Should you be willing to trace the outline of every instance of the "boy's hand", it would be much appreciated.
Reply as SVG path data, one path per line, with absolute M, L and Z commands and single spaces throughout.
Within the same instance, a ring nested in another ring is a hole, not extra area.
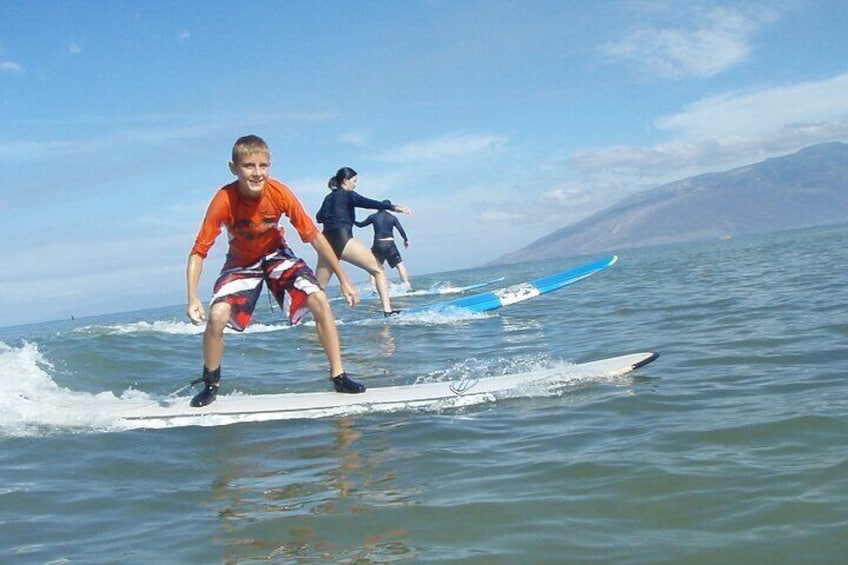
M 340 283 L 341 291 L 347 302 L 350 307 L 356 306 L 360 300 L 356 287 L 352 283 L 346 282 Z
M 204 308 L 202 304 L 199 300 L 195 300 L 190 303 L 187 308 L 186 313 L 189 318 L 194 325 L 199 325 L 206 319 L 205 314 Z

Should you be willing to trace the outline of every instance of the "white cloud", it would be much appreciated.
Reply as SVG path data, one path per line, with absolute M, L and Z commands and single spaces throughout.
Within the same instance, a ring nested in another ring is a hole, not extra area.
M 186 41 L 191 38 L 191 34 L 189 31 L 185 30 L 178 33 L 177 37 L 176 37 L 179 42 L 183 42 Z
M 593 198 L 592 194 L 585 187 L 577 186 L 560 186 L 543 193 L 539 197 L 539 202 L 542 207 L 565 207 L 572 208 L 576 206 L 583 206 L 592 202 Z
M 159 127 L 137 127 L 136 123 L 128 122 L 109 124 L 115 130 L 93 137 L 58 139 L 50 139 L 43 141 L 18 140 L 4 143 L 0 141 L 0 162 L 7 160 L 33 162 L 98 153 L 105 145 L 113 148 L 122 147 L 131 147 L 141 145 L 155 145 L 174 140 L 199 139 L 227 129 L 231 125 L 223 120 L 215 123 L 198 119 L 195 123 L 190 123 Z M 153 116 L 150 121 L 163 121 L 172 119 L 168 116 Z
M 388 150 L 377 156 L 378 160 L 397 163 L 411 163 L 457 159 L 465 159 L 499 152 L 507 141 L 505 137 L 489 135 L 470 135 L 452 134 L 435 139 L 407 144 L 398 148 Z
M 73 141 L 50 141 L 38 142 L 21 140 L 16 141 L 0 143 L 0 162 L 19 160 L 26 162 L 41 161 L 57 156 L 62 156 L 73 155 L 77 149 Z
M 658 129 L 676 132 L 686 139 L 719 139 L 744 135 L 748 137 L 761 135 L 799 124 L 814 124 L 831 121 L 848 119 L 848 72 L 826 80 L 762 89 L 745 93 L 732 93 L 702 99 L 675 114 L 659 118 L 656 122 Z
M 672 161 L 679 162 L 683 160 L 688 161 L 699 152 L 697 145 L 680 142 L 672 142 L 648 146 L 612 146 L 597 150 L 580 151 L 571 157 L 571 163 L 584 173 L 626 174 L 630 172 L 665 166 Z
M 82 53 L 82 49 L 79 44 L 75 42 L 71 42 L 68 47 L 68 53 L 72 55 L 77 55 L 81 53 Z
M 0 64 L 0 72 L 8 74 L 22 74 L 26 71 L 23 66 L 17 63 L 10 61 L 2 61 Z
M 367 140 L 367 136 L 363 133 L 359 132 L 346 132 L 341 137 L 341 141 L 344 143 L 353 145 L 360 146 L 365 144 Z
M 521 213 L 499 210 L 487 210 L 489 211 L 484 211 L 479 214 L 479 221 L 486 223 L 497 223 L 510 222 L 523 219 L 525 216 Z
M 804 146 L 828 141 L 848 139 L 848 73 L 824 80 L 756 90 L 743 93 L 729 93 L 702 99 L 676 113 L 659 118 L 655 124 L 658 129 L 677 134 L 672 140 L 650 146 L 615 146 L 577 153 L 571 157 L 570 164 L 585 178 L 604 178 L 637 179 L 642 183 L 659 182 L 725 166 L 730 167 L 797 150 Z
M 641 26 L 620 41 L 608 42 L 600 47 L 600 51 L 611 58 L 632 62 L 652 76 L 674 79 L 689 77 L 712 77 L 747 60 L 752 50 L 751 39 L 761 26 L 774 20 L 776 16 L 772 9 L 753 9 L 747 10 L 717 7 L 704 11 L 697 8 L 695 14 L 685 14 L 687 20 L 693 20 L 694 24 L 660 28 L 652 25 Z

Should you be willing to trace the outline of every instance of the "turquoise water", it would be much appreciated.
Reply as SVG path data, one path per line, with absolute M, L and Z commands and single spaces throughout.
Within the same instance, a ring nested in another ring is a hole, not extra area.
M 848 225 L 745 238 L 621 252 L 616 266 L 564 290 L 486 315 L 379 320 L 374 300 L 351 309 L 334 302 L 349 371 L 369 386 L 533 370 L 637 351 L 660 351 L 661 359 L 625 378 L 586 380 L 552 393 L 457 408 L 381 412 L 321 419 L 152 430 L 125 430 L 98 415 L 98 409 L 129 397 L 166 395 L 195 376 L 200 365 L 200 331 L 185 321 L 181 306 L 93 318 L 0 329 L 0 561 L 11 563 L 673 563 L 837 563 L 848 551 L 848 331 Z M 248 334 L 227 336 L 223 394 L 325 390 L 325 363 L 311 326 L 287 327 L 264 301 Z M 504 286 L 592 260 L 595 256 L 412 278 L 418 289 L 467 284 L 502 276 Z M 415 296 L 397 305 L 426 303 L 443 297 Z

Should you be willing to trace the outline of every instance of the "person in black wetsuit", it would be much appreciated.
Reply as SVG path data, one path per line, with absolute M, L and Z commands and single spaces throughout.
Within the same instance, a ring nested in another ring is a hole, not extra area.
M 323 233 L 330 243 L 337 257 L 364 270 L 374 277 L 376 287 L 379 294 L 384 315 L 389 316 L 398 312 L 391 308 L 386 275 L 382 267 L 370 250 L 353 237 L 353 227 L 355 219 L 355 207 L 380 210 L 390 210 L 409 215 L 411 210 L 403 206 L 394 204 L 388 200 L 378 201 L 367 198 L 355 192 L 358 177 L 356 171 L 348 167 L 343 167 L 327 182 L 331 192 L 325 198 L 316 216 L 317 221 L 323 225 Z M 333 273 L 328 263 L 319 257 L 315 273 L 320 285 L 325 288 Z
M 408 291 L 413 290 L 407 271 L 400 253 L 395 243 L 393 232 L 396 228 L 403 240 L 405 248 L 409 248 L 409 241 L 406 233 L 397 217 L 386 210 L 381 210 L 370 215 L 364 221 L 354 221 L 355 225 L 363 228 L 373 224 L 374 236 L 371 250 L 381 266 L 387 261 L 391 268 L 396 268 L 402 282 Z M 376 281 L 372 279 L 372 284 L 376 285 Z

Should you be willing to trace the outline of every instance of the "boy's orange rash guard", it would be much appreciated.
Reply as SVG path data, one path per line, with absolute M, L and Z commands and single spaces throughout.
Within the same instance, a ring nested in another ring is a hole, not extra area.
M 226 225 L 229 236 L 229 247 L 225 268 L 247 266 L 279 248 L 284 242 L 284 228 L 278 225 L 282 214 L 286 215 L 304 243 L 311 243 L 319 233 L 318 228 L 289 187 L 274 179 L 269 178 L 258 201 L 245 200 L 239 193 L 237 181 L 222 187 L 214 196 L 209 206 L 191 252 L 205 259 L 221 230 L 222 225 Z

